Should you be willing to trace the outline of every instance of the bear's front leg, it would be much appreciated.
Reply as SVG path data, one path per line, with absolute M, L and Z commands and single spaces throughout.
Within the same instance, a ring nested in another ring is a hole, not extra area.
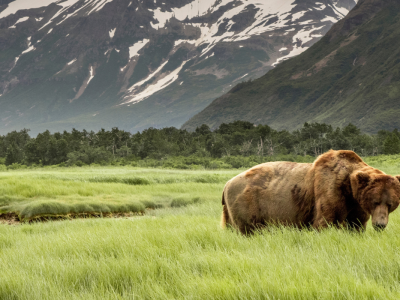
M 347 211 L 345 206 L 334 204 L 330 204 L 329 202 L 322 199 L 322 201 L 318 201 L 316 205 L 315 215 L 313 225 L 314 229 L 321 229 L 326 228 L 331 225 L 335 226 L 339 228 L 345 226 L 346 222 Z
M 347 227 L 351 230 L 355 230 L 361 232 L 365 231 L 370 215 L 368 214 L 360 208 L 358 208 L 351 211 L 350 211 L 346 219 L 346 223 Z

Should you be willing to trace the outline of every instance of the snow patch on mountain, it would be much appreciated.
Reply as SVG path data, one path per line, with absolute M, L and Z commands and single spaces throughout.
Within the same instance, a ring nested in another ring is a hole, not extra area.
M 162 11 L 162 8 L 158 8 L 154 10 L 150 10 L 154 13 L 154 17 L 159 23 L 152 26 L 155 28 L 161 28 L 165 27 L 166 22 L 173 17 L 181 21 L 185 20 L 186 18 L 191 19 L 198 16 L 202 16 L 208 13 L 212 13 L 216 11 L 221 7 L 225 6 L 236 1 L 230 0 L 222 0 L 216 5 L 217 1 L 213 0 L 203 0 L 201 1 L 195 0 L 190 3 L 180 8 L 175 8 L 171 9 L 171 12 L 167 11 Z M 254 5 L 261 13 L 260 15 L 268 16 L 269 15 L 275 15 L 281 12 L 287 13 L 289 11 L 295 6 L 294 0 L 270 0 L 263 3 L 259 0 L 245 0 L 240 4 L 227 11 L 219 20 L 219 22 L 225 18 L 230 19 L 246 8 L 250 5 Z
M 337 21 L 336 20 L 334 17 L 330 16 L 326 16 L 325 18 L 320 21 L 323 22 L 327 22 L 328 21 L 333 23 Z
M 14 63 L 12 67 L 8 72 L 10 72 L 16 67 L 17 63 L 22 55 L 23 55 L 31 51 L 33 51 L 37 49 L 32 45 L 31 40 L 32 37 L 31 36 L 27 38 L 28 44 L 28 48 L 22 52 L 19 56 L 14 59 Z
M 207 44 L 202 53 L 203 56 L 212 49 L 218 42 L 234 42 L 246 40 L 254 36 L 279 29 L 286 29 L 287 33 L 296 29 L 292 27 L 292 23 L 304 17 L 309 10 L 297 12 L 290 15 L 290 20 L 288 20 L 288 15 L 296 5 L 294 0 L 276 0 L 261 2 L 258 0 L 246 0 L 226 11 L 215 23 L 211 25 L 200 23 L 191 23 L 190 25 L 200 28 L 201 34 L 200 38 L 196 40 L 179 40 L 174 43 L 176 47 L 183 43 L 191 43 L 197 46 Z M 153 10 L 149 10 L 154 13 L 154 17 L 158 22 L 158 24 L 151 23 L 151 26 L 156 29 L 163 28 L 168 20 L 174 17 L 181 21 L 214 12 L 219 8 L 233 2 L 232 0 L 221 0 L 217 6 L 215 0 L 203 0 L 200 2 L 196 0 L 180 8 L 174 8 L 169 11 L 164 11 L 160 8 Z M 257 11 L 254 23 L 240 32 L 230 31 L 234 23 L 232 20 L 233 17 L 247 10 L 250 7 L 254 7 Z M 343 13 L 348 14 L 348 9 L 332 6 L 337 15 L 337 18 L 331 16 L 325 20 L 334 23 L 343 17 Z M 310 24 L 310 28 L 307 28 L 310 33 L 304 38 L 296 37 L 304 44 L 310 40 L 321 35 L 311 33 L 319 29 Z M 230 20 L 227 25 L 226 30 L 222 35 L 217 35 L 220 25 L 227 20 Z M 325 4 L 317 2 L 313 9 L 322 10 L 326 8 Z M 307 25 L 313 21 L 307 20 Z M 297 43 L 296 39 L 293 43 Z
M 85 0 L 84 4 L 80 8 L 75 10 L 70 13 L 67 13 L 71 7 L 78 3 L 81 0 L 59 0 L 57 1 L 53 1 L 50 3 L 56 3 L 57 5 L 62 7 L 50 20 L 39 29 L 40 30 L 44 28 L 53 22 L 57 18 L 61 15 L 63 15 L 62 20 L 55 25 L 59 25 L 82 10 L 89 10 L 86 15 L 90 15 L 92 13 L 99 11 L 108 3 L 114 0 Z M 24 1 L 20 0 L 18 1 Z
M 143 91 L 139 93 L 132 96 L 127 97 L 128 99 L 122 104 L 134 104 L 138 102 L 142 101 L 150 96 L 163 89 L 164 89 L 176 81 L 179 77 L 179 73 L 187 62 L 188 61 L 183 61 L 181 65 L 176 69 L 164 77 L 160 79 L 155 83 L 146 87 Z M 158 73 L 156 72 L 155 71 L 154 75 Z
M 151 40 L 145 39 L 143 40 L 138 42 L 133 45 L 134 46 L 129 47 L 129 57 L 130 59 L 134 57 L 139 55 L 138 52 Z
M 346 8 L 342 7 L 334 6 L 335 11 L 337 14 L 339 18 L 341 18 L 345 17 L 348 13 L 349 12 Z
M 10 3 L 9 3 L 6 9 L 0 13 L 0 19 L 8 16 L 15 13 L 20 10 L 25 10 L 38 8 L 42 7 L 46 7 L 52 3 L 56 3 L 57 5 L 62 7 L 53 17 L 49 22 L 45 24 L 42 28 L 46 26 L 52 22 L 56 18 L 61 14 L 66 12 L 70 8 L 81 0 L 16 0 Z M 114 0 L 85 0 L 84 5 L 79 9 L 75 11 L 71 14 L 65 16 L 62 22 L 69 18 L 71 16 L 75 14 L 82 9 L 87 8 L 92 8 L 88 14 L 101 10 L 106 4 Z
M 158 69 L 149 75 L 143 80 L 135 84 L 128 89 L 129 92 L 131 92 L 140 87 L 145 83 L 151 79 L 158 73 L 159 73 L 168 62 L 169 61 L 167 61 L 162 64 L 161 65 Z M 128 95 L 127 97 L 129 97 Z
M 290 58 L 296 56 L 300 54 L 309 48 L 310 47 L 304 47 L 303 45 L 317 37 L 322 37 L 322 35 L 314 32 L 317 32 L 325 26 L 320 26 L 322 27 L 313 27 L 307 30 L 308 29 L 303 29 L 296 33 L 293 37 L 293 42 L 294 46 L 290 53 L 284 56 L 279 58 L 272 66 L 274 66 L 274 67 L 281 62 Z M 280 51 L 287 50 L 287 48 L 285 47 L 278 50 Z M 299 46 L 297 42 L 301 40 L 301 45 Z
M 154 18 L 160 23 L 153 25 L 153 28 L 163 28 L 168 20 L 174 17 L 179 20 L 182 21 L 188 18 L 189 20 L 199 16 L 203 16 L 208 13 L 212 13 L 216 11 L 220 8 L 236 1 L 230 0 L 223 0 L 219 1 L 213 0 L 194 0 L 181 8 L 172 8 L 171 11 L 162 11 L 162 8 L 158 8 L 154 10 L 148 9 L 154 13 Z M 253 0 L 245 0 L 240 4 L 227 11 L 219 20 L 227 18 L 230 19 L 238 13 L 237 10 L 241 11 L 250 5 L 253 5 L 263 13 L 276 14 L 283 11 L 284 12 L 290 11 L 295 5 L 293 0 L 271 0 L 267 1 Z
M 206 59 L 213 57 L 215 55 L 214 51 L 213 53 L 205 58 Z
M 95 68 L 94 66 L 90 66 L 88 78 L 87 76 L 86 78 L 82 84 L 74 98 L 69 100 L 70 104 L 71 103 L 76 100 L 80 98 L 85 91 L 89 84 L 95 76 Z M 74 90 L 75 92 L 75 87 Z
M 326 5 L 322 3 L 318 3 L 318 2 L 314 4 L 318 5 L 315 7 L 314 8 L 318 10 L 324 10 L 326 7 Z
M 10 72 L 14 69 L 17 64 L 18 61 L 20 57 L 19 56 L 15 58 L 14 61 L 13 67 L 7 72 Z
M 111 39 L 113 38 L 115 34 L 116 28 L 113 29 L 109 31 L 109 35 Z
M 16 26 L 19 22 L 20 23 L 27 21 L 29 19 L 28 15 L 27 17 L 23 17 L 18 20 L 15 24 L 9 27 L 10 28 L 16 28 Z
M 40 30 L 44 28 L 54 21 L 56 18 L 64 12 L 70 7 L 80 0 L 68 0 L 65 2 L 60 3 L 60 1 L 57 2 L 57 6 L 58 5 L 62 6 L 62 9 L 61 9 L 45 24 L 38 30 Z M 58 23 L 55 25 L 58 25 L 65 21 L 68 18 L 73 15 L 81 9 L 78 9 L 78 10 L 66 16 Z M 83 8 L 82 6 L 81 10 Z
M 98 0 L 97 4 L 96 2 L 93 8 L 88 14 L 92 14 L 91 13 L 100 11 L 106 4 L 111 2 L 114 0 Z
M 57 0 L 16 0 L 8 4 L 8 6 L 5 10 L 0 13 L 0 18 L 3 18 L 15 13 L 19 10 L 26 9 L 32 9 L 36 8 L 45 7 L 51 4 L 52 3 L 57 2 Z
M 94 77 L 94 71 L 93 66 L 91 66 L 90 71 L 90 76 L 87 82 L 87 85 L 89 85 L 89 84 Z
M 74 59 L 68 63 L 67 64 L 67 65 L 71 65 L 77 61 L 76 57 L 75 59 Z
M 22 52 L 21 55 L 25 54 L 36 49 L 32 44 L 30 47 Z
M 196 44 L 196 40 L 178 40 L 174 42 L 175 47 L 176 47 L 182 44 L 187 43 L 192 44 Z

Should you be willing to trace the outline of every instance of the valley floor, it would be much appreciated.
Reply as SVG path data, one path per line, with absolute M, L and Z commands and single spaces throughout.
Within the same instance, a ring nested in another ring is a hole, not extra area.
M 26 222 L 16 225 L 0 225 L 0 263 L 2 267 L 0 274 L 0 299 L 398 299 L 400 295 L 400 237 L 400 211 L 393 212 L 387 229 L 381 233 L 375 232 L 369 224 L 366 233 L 358 234 L 332 229 L 320 232 L 282 228 L 273 228 L 251 237 L 244 237 L 232 231 L 220 229 L 221 195 L 225 182 L 242 170 L 206 171 L 184 171 L 128 168 L 124 167 L 94 168 L 87 167 L 25 170 L 0 173 L 0 210 L 18 212 L 25 220 L 33 220 L 40 214 L 67 212 L 77 214 L 90 209 L 102 209 L 106 215 L 116 209 L 135 207 L 146 212 L 143 216 L 112 218 L 95 218 L 68 220 L 53 222 Z M 382 162 L 379 167 L 389 173 L 400 173 L 398 165 L 385 166 Z

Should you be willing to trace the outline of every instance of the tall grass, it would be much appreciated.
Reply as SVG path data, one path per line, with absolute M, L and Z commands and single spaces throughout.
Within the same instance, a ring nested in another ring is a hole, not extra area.
M 0 275 L 0 299 L 397 299 L 400 295 L 400 241 L 398 234 L 400 227 L 400 218 L 397 212 L 386 231 L 378 234 L 370 228 L 365 234 L 357 234 L 331 229 L 322 232 L 306 231 L 284 228 L 273 228 L 251 237 L 244 237 L 232 231 L 223 231 L 218 228 L 219 203 L 215 202 L 199 204 L 181 209 L 180 213 L 172 216 L 162 211 L 154 212 L 154 216 L 128 219 L 81 220 L 17 226 L 0 226 L 0 261 L 2 268 Z
M 332 228 L 320 232 L 272 227 L 247 238 L 233 231 L 220 229 L 221 193 L 225 180 L 237 174 L 239 170 L 207 172 L 155 170 L 97 169 L 85 168 L 72 170 L 45 170 L 10 172 L 0 175 L 0 201 L 2 206 L 47 205 L 52 209 L 61 203 L 67 205 L 121 204 L 128 203 L 166 203 L 164 207 L 149 211 L 142 217 L 112 219 L 81 219 L 70 221 L 24 224 L 16 226 L 0 225 L 0 299 L 400 299 L 400 210 L 392 213 L 386 231 L 377 234 L 369 224 L 366 233 L 358 234 Z M 150 184 L 139 185 L 117 182 L 91 182 L 87 179 L 96 176 L 123 178 L 136 176 L 148 180 Z M 190 179 L 203 177 L 219 178 L 217 183 L 200 183 Z M 169 177 L 174 178 L 180 182 L 156 183 Z

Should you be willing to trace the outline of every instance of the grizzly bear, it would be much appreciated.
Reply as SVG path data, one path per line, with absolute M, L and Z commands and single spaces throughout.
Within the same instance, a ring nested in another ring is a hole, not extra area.
M 320 229 L 331 225 L 359 230 L 365 230 L 368 219 L 372 216 L 372 225 L 377 231 L 385 228 L 388 222 L 388 215 L 398 207 L 400 200 L 400 176 L 393 177 L 368 165 L 354 152 L 342 150 L 338 151 L 330 150 L 317 158 L 313 164 L 286 162 L 271 162 L 258 165 L 236 176 L 225 184 L 222 199 L 223 211 L 220 225 L 225 228 L 227 224 L 245 234 L 251 233 L 255 230 L 269 224 L 287 225 L 299 228 L 308 227 Z

